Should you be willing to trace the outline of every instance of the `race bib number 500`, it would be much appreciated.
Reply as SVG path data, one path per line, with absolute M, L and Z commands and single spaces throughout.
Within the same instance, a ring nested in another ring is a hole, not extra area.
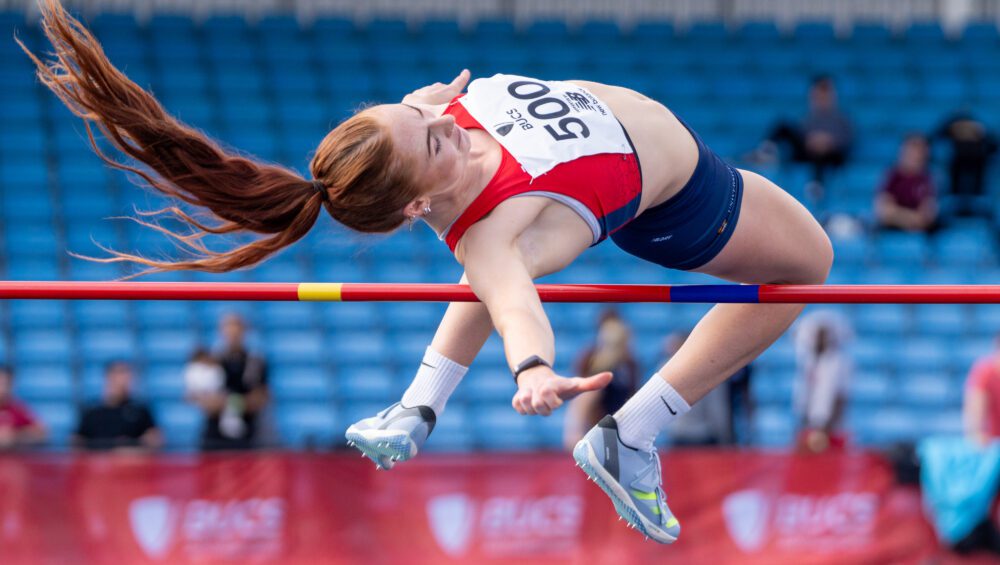
M 519 163 L 532 178 L 538 177 L 560 164 L 585 156 L 606 153 L 618 153 L 629 154 L 633 152 L 622 127 L 604 103 L 583 87 L 565 82 L 545 81 L 518 76 L 497 74 L 487 79 L 477 79 L 469 85 L 468 94 L 459 100 L 468 111 Z

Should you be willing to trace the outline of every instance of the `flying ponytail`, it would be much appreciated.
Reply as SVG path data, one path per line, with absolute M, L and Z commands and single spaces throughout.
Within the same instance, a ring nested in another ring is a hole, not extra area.
M 219 221 L 210 223 L 197 219 L 177 206 L 141 213 L 134 220 L 171 238 L 191 257 L 176 261 L 155 260 L 132 254 L 109 251 L 113 256 L 94 260 L 105 262 L 131 261 L 150 268 L 146 272 L 193 269 L 211 272 L 225 272 L 253 265 L 302 238 L 312 228 L 324 206 L 333 213 L 330 196 L 317 189 L 326 185 L 311 181 L 284 167 L 256 162 L 243 156 L 227 153 L 205 135 L 169 116 L 159 102 L 112 65 L 95 37 L 55 0 L 40 0 L 43 30 L 55 49 L 52 61 L 44 62 L 20 44 L 36 65 L 39 79 L 61 99 L 73 113 L 83 119 L 94 151 L 111 167 L 136 174 L 161 193 L 212 212 Z M 235 234 L 250 233 L 266 236 L 223 252 L 208 249 L 202 240 L 207 234 Z M 149 168 L 141 168 L 117 161 L 102 152 L 95 139 L 95 125 L 116 149 Z M 141 218 L 172 217 L 190 228 L 187 233 L 177 233 Z

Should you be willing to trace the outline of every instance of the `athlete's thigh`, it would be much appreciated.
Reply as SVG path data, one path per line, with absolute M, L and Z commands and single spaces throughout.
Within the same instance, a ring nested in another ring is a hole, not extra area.
M 832 249 L 827 235 L 812 215 L 802 204 L 769 180 L 755 173 L 741 170 L 744 181 L 744 192 L 737 226 L 730 240 L 720 253 L 697 271 L 737 282 L 756 284 L 773 283 L 819 283 L 825 280 L 832 257 Z

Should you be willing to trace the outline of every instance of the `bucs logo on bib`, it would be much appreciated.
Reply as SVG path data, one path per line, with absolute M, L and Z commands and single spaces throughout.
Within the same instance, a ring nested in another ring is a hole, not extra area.
M 543 81 L 520 76 L 498 74 L 486 79 L 477 79 L 468 86 L 468 94 L 458 100 L 466 109 L 518 162 L 533 179 L 539 177 L 558 165 L 586 156 L 607 153 L 629 154 L 634 153 L 621 125 L 604 103 L 583 87 L 560 81 Z

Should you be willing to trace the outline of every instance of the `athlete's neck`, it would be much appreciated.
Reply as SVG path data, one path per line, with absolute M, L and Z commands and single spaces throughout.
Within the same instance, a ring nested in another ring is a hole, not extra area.
M 486 187 L 495 171 L 496 167 L 492 162 L 487 148 L 482 147 L 477 144 L 477 135 L 470 136 L 471 144 L 467 163 L 460 178 L 450 187 L 432 196 L 431 212 L 422 218 L 440 237 L 472 203 Z

